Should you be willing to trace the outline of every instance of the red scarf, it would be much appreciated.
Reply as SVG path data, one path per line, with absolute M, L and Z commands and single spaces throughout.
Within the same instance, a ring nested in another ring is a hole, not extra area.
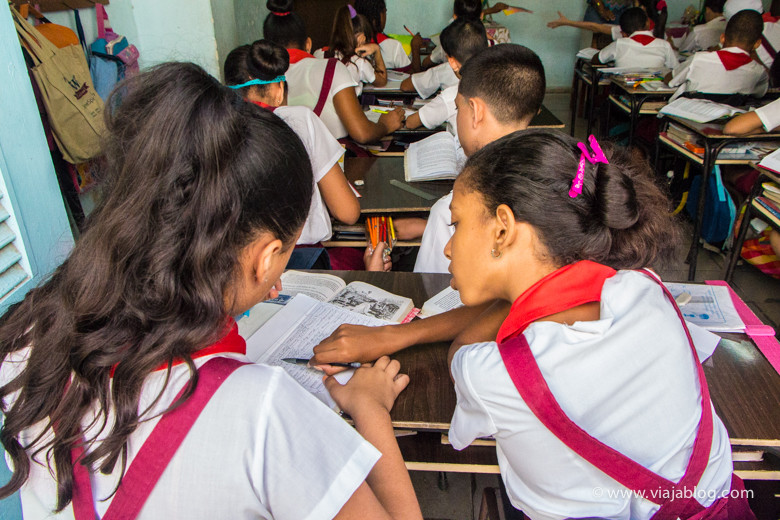
M 765 23 L 776 23 L 779 19 L 780 21 L 780 17 L 773 16 L 772 14 L 767 12 L 762 15 L 762 18 Z
M 496 342 L 502 343 L 523 333 L 527 326 L 539 319 L 588 303 L 599 302 L 604 282 L 616 274 L 615 269 L 590 261 L 581 261 L 563 267 L 544 277 L 520 295 L 512 305 L 508 316 L 499 329 Z
M 229 316 L 226 326 L 227 333 L 219 340 L 213 344 L 197 351 L 191 355 L 192 360 L 208 356 L 223 353 L 236 353 L 246 355 L 246 343 L 243 337 L 238 334 L 238 326 L 233 318 Z M 175 366 L 184 363 L 184 359 L 174 359 L 172 366 Z M 154 370 L 167 370 L 168 363 L 163 363 Z M 111 369 L 111 377 L 113 377 L 116 366 Z
M 646 46 L 654 41 L 656 39 L 653 36 L 644 34 L 634 34 L 629 38 L 639 43 L 644 46 Z
M 725 69 L 728 71 L 734 70 L 751 62 L 752 58 L 747 54 L 743 53 L 739 53 L 723 50 L 718 50 L 717 54 Z
M 314 58 L 313 55 L 305 51 L 299 49 L 289 48 L 287 49 L 290 59 L 290 64 L 294 64 L 304 59 L 309 58 Z
M 252 103 L 260 107 L 268 110 L 272 112 L 279 107 L 272 106 L 261 101 L 258 101 L 248 100 Z
M 387 35 L 383 33 L 379 33 L 376 37 L 376 43 L 380 44 L 384 42 L 386 40 L 390 39 Z

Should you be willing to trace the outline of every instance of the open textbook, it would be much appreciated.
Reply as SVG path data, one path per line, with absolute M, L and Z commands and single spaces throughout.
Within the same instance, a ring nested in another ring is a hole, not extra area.
M 662 114 L 675 116 L 699 123 L 707 123 L 722 118 L 726 118 L 746 111 L 726 104 L 718 103 L 704 99 L 700 99 L 678 98 L 666 105 L 659 111 L 659 115 Z
M 291 270 L 284 273 L 281 278 L 283 288 L 278 299 L 269 302 L 284 304 L 292 297 L 298 294 L 304 294 L 318 301 L 329 303 L 352 312 L 391 322 L 400 323 L 411 320 L 418 312 L 411 299 L 396 295 L 369 284 L 357 281 L 347 284 L 340 278 L 333 275 L 321 273 L 314 274 Z
M 255 362 L 281 367 L 286 371 L 307 390 L 333 409 L 337 407 L 322 383 L 323 373 L 312 368 L 283 362 L 282 358 L 312 358 L 313 348 L 330 335 L 340 325 L 345 323 L 369 326 L 387 325 L 388 322 L 339 308 L 334 305 L 316 300 L 304 294 L 297 294 L 261 327 L 247 339 L 247 357 Z M 349 370 L 335 376 L 343 385 L 351 376 L 354 370 Z
M 426 318 L 460 307 L 464 305 L 461 300 L 458 291 L 449 286 L 425 302 L 418 316 L 421 318 Z
M 710 331 L 723 332 L 744 332 L 745 326 L 734 305 L 727 287 L 723 286 L 679 283 L 665 283 L 665 285 L 678 303 L 685 320 Z
M 465 154 L 454 136 L 448 132 L 438 132 L 424 139 L 411 144 L 406 151 L 404 158 L 404 174 L 406 182 L 452 179 L 456 178 L 466 161 Z

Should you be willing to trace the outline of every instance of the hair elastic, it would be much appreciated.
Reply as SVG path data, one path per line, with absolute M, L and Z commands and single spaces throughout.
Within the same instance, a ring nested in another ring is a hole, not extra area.
M 569 197 L 575 198 L 582 193 L 582 189 L 584 181 L 585 160 L 593 164 L 601 163 L 610 164 L 593 134 L 589 135 L 588 142 L 593 152 L 592 156 L 584 142 L 579 142 L 577 146 L 581 150 L 581 154 L 576 174 L 572 182 L 572 185 L 569 191 Z
M 273 15 L 284 17 L 282 16 L 287 16 L 291 14 L 291 11 L 286 11 L 288 12 L 272 12 Z
M 357 13 L 355 9 L 352 5 L 348 4 L 347 6 L 350 14 L 350 18 L 353 19 L 357 16 Z
M 286 76 L 282 75 L 270 80 L 253 79 L 242 84 L 236 85 L 230 85 L 229 88 L 234 89 L 238 89 L 254 85 L 263 85 L 277 83 L 286 81 Z

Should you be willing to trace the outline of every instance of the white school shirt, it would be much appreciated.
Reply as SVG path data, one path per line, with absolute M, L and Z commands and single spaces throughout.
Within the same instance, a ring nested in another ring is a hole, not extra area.
M 247 519 L 332 519 L 364 480 L 381 454 L 335 413 L 306 391 L 281 368 L 252 364 L 239 368 L 223 383 L 206 406 L 169 463 L 138 516 L 140 520 L 179 518 L 210 520 L 216 518 Z M 53 513 L 56 503 L 56 482 L 45 465 L 32 463 L 30 477 L 21 489 L 21 502 L 25 520 L 48 519 L 69 520 L 75 517 L 70 505 L 57 515 Z M 92 473 L 92 484 L 98 516 L 104 516 L 113 498 L 102 501 L 111 494 L 118 480 L 120 468 L 118 463 L 113 474 Z M 190 377 L 187 365 L 181 364 L 172 368 L 170 381 L 160 400 L 149 413 L 150 417 L 166 409 Z M 139 409 L 145 410 L 162 389 L 166 371 L 156 371 L 148 377 L 143 387 Z M 141 423 L 128 440 L 128 467 L 159 419 L 155 418 Z M 0 368 L 0 384 L 5 384 L 15 377 L 24 365 L 29 350 L 24 350 L 8 356 Z M 30 442 L 43 425 L 37 425 L 23 432 L 20 443 Z M 198 367 L 214 356 L 205 356 L 194 360 Z M 241 354 L 216 354 L 246 361 Z
M 322 88 L 327 60 L 319 59 L 312 57 L 308 57 L 291 64 L 285 75 L 288 83 L 288 106 L 304 106 L 313 110 L 316 106 Z M 337 62 L 334 73 L 334 77 L 327 100 L 319 117 L 324 123 L 335 139 L 346 137 L 348 133 L 335 110 L 333 103 L 333 97 L 343 89 L 358 86 L 343 63 Z
M 448 131 L 458 140 L 457 127 L 457 107 L 455 101 L 458 91 L 458 85 L 454 85 L 443 90 L 439 95 L 419 109 L 418 113 L 421 121 L 424 126 L 429 129 L 434 129 L 445 123 Z
M 670 44 L 664 40 L 657 38 L 645 46 L 629 37 L 624 37 L 612 42 L 598 53 L 599 59 L 603 64 L 614 60 L 616 67 L 646 68 L 651 69 L 674 68 L 678 63 L 676 55 Z M 645 35 L 653 37 L 652 31 L 636 31 L 630 36 Z
M 453 193 L 452 192 L 439 199 L 431 208 L 423 235 L 413 271 L 419 273 L 449 273 L 450 260 L 444 254 L 444 248 L 454 233 L 454 229 L 451 225 L 451 213 L 450 209 Z
M 780 98 L 766 105 L 756 109 L 755 112 L 761 121 L 765 131 L 770 132 L 774 129 L 780 126 Z
M 685 90 L 687 91 L 717 94 L 742 94 L 762 96 L 768 91 L 768 76 L 763 66 L 753 61 L 735 69 L 729 71 L 725 69 L 716 51 L 702 51 L 695 54 L 676 67 L 673 72 L 673 77 L 669 83 L 669 87 L 676 87 L 686 83 Z M 730 47 L 722 50 L 736 53 L 749 54 L 738 47 Z
M 763 36 L 771 46 L 775 52 L 776 55 L 780 48 L 780 21 L 778 22 L 765 22 L 764 25 Z M 765 47 L 763 41 L 756 51 L 759 58 L 768 68 L 772 66 L 774 59 L 770 53 Z
M 379 45 L 386 68 L 391 69 L 403 68 L 408 66 L 411 64 L 411 60 L 404 50 L 403 45 L 397 40 L 388 37 L 379 44 Z
M 411 75 L 412 84 L 421 98 L 425 99 L 439 91 L 459 84 L 459 79 L 447 62 L 435 66 L 425 71 Z
M 611 28 L 611 37 L 613 41 L 617 41 L 618 39 L 623 38 L 623 34 L 620 26 L 618 25 L 612 25 Z
M 321 195 L 318 184 L 333 166 L 338 163 L 345 150 L 337 140 L 333 137 L 324 124 L 309 108 L 297 106 L 280 106 L 274 112 L 292 128 L 302 141 L 307 151 L 312 167 L 314 183 L 314 189 L 309 213 L 297 244 L 313 244 L 331 239 L 332 234 L 331 217 Z
M 551 392 L 572 421 L 599 440 L 656 473 L 675 482 L 683 475 L 690 457 L 701 413 L 701 396 L 692 353 L 676 313 L 657 284 L 639 272 L 621 271 L 604 283 L 599 320 L 565 325 L 545 320 L 530 324 L 524 334 Z M 500 471 L 513 505 L 535 520 L 593 517 L 620 520 L 649 519 L 659 507 L 650 501 L 639 498 L 568 448 L 538 420 L 520 396 L 504 365 L 495 341 L 464 346 L 455 354 L 451 368 L 457 395 L 457 404 L 448 435 L 455 449 L 463 449 L 478 437 L 495 436 Z M 716 500 L 713 494 L 730 491 L 732 469 L 731 450 L 727 430 L 713 410 L 714 431 L 709 463 L 696 489 L 712 493 L 703 503 L 706 507 Z
M 720 36 L 725 32 L 726 22 L 725 17 L 721 16 L 711 20 L 706 23 L 694 26 L 688 33 L 678 49 L 679 52 L 686 52 L 690 53 L 708 49 L 720 43 Z
M 376 79 L 374 67 L 368 59 L 353 54 L 349 63 L 345 64 L 353 81 L 358 85 L 355 87 L 356 95 L 360 96 L 362 94 L 364 83 L 372 84 Z M 325 52 L 321 49 L 317 49 L 314 53 L 315 58 L 325 59 Z M 342 54 L 337 52 L 334 56 L 341 61 Z
M 723 13 L 727 21 L 735 14 L 740 11 L 750 9 L 762 13 L 763 11 L 763 7 L 762 0 L 726 0 L 723 9 Z

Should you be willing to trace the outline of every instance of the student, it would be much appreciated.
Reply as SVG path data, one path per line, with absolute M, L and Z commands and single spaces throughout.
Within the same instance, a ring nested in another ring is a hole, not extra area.
M 355 0 L 354 5 L 355 10 L 360 14 L 366 17 L 370 23 L 374 31 L 376 39 L 375 43 L 379 45 L 383 56 L 384 62 L 389 69 L 396 69 L 408 67 L 412 62 L 404 50 L 402 44 L 398 41 L 387 36 L 384 32 L 386 21 L 387 11 L 385 0 Z
M 466 20 L 459 18 L 450 24 L 441 34 L 441 44 L 448 56 L 448 64 L 452 69 L 456 76 L 460 79 L 459 71 L 467 61 L 488 47 L 488 43 L 485 28 L 480 20 Z M 455 85 L 446 89 L 430 102 L 408 117 L 404 126 L 413 129 L 423 125 L 429 129 L 434 129 L 447 122 L 447 129 L 457 138 L 457 108 L 455 104 L 455 99 L 458 93 L 458 86 Z
M 547 23 L 547 27 L 554 29 L 563 26 L 567 26 L 590 31 L 594 33 L 594 39 L 597 35 L 602 34 L 610 36 L 613 42 L 623 37 L 623 33 L 620 26 L 617 22 L 613 23 L 602 23 L 590 21 L 577 21 L 569 19 L 560 11 L 558 11 L 558 19 Z M 633 7 L 638 7 L 642 9 L 647 13 L 647 2 L 643 2 L 638 0 L 634 0 Z M 647 30 L 654 31 L 655 25 L 653 19 L 649 17 Z
M 531 518 L 651 518 L 662 508 L 658 517 L 687 519 L 734 491 L 712 509 L 725 505 L 718 518 L 752 518 L 741 481 L 733 472 L 728 430 L 714 413 L 701 364 L 680 311 L 655 274 L 634 270 L 654 265 L 672 253 L 679 237 L 665 198 L 646 163 L 638 164 L 629 151 L 611 146 L 603 150 L 593 137 L 585 144 L 558 131 L 532 129 L 514 133 L 490 144 L 472 156 L 455 183 L 451 214 L 455 233 L 446 248 L 453 275 L 452 283 L 466 305 L 476 305 L 498 298 L 512 306 L 494 341 L 477 343 L 450 350 L 451 370 L 458 399 L 448 434 L 455 449 L 463 449 L 478 437 L 494 436 L 499 464 L 511 503 Z
M 760 60 L 767 68 L 771 68 L 778 50 L 780 50 L 780 0 L 773 0 L 769 12 L 763 14 L 764 27 L 761 40 L 761 44 L 756 52 Z
M 371 28 L 366 18 L 358 14 L 350 4 L 340 8 L 336 13 L 328 47 L 315 51 L 314 56 L 318 58 L 335 58 L 341 61 L 347 68 L 353 80 L 357 84 L 355 90 L 358 97 L 362 92 L 364 84 L 370 84 L 380 87 L 387 85 L 387 72 L 379 46 L 375 43 L 367 43 L 365 35 L 367 31 L 371 35 Z
M 194 64 L 163 64 L 130 79 L 121 91 L 121 104 L 107 115 L 108 134 L 104 150 L 104 195 L 85 232 L 53 276 L 7 312 L 0 323 L 0 392 L 5 420 L 1 437 L 14 469 L 10 483 L 0 490 L 0 499 L 20 489 L 24 518 L 104 518 L 108 509 L 138 518 L 422 518 L 394 436 L 388 410 L 408 381 L 386 357 L 369 368 L 360 368 L 345 387 L 330 378 L 324 382 L 339 406 L 353 417 L 358 432 L 301 387 L 280 368 L 250 363 L 233 319 L 263 299 L 277 295 L 278 281 L 306 217 L 312 191 L 311 170 L 302 142 L 275 114 L 246 102 Z M 194 417 L 190 431 L 181 415 Z M 155 462 L 171 457 L 157 472 Z M 175 439 L 179 428 L 183 429 L 181 445 Z
M 353 89 L 356 85 L 344 64 L 336 59 L 332 75 L 328 75 L 329 65 L 328 60 L 315 59 L 309 52 L 311 48 L 311 39 L 307 37 L 303 20 L 292 9 L 293 0 L 268 0 L 267 5 L 270 12 L 264 23 L 264 33 L 265 39 L 287 48 L 290 58 L 290 67 L 286 75 L 288 86 L 288 104 L 292 106 L 304 106 L 310 108 L 320 117 L 334 137 L 338 139 L 348 136 L 359 143 L 367 143 L 375 141 L 401 127 L 404 113 L 403 109 L 396 109 L 382 115 L 376 124 L 367 119 Z
M 743 10 L 731 17 L 721 38 L 723 49 L 717 51 L 696 53 L 666 76 L 665 80 L 670 87 L 685 85 L 686 91 L 720 94 L 745 94 L 761 97 L 768 91 L 768 74 L 763 66 L 751 58 L 751 53 L 759 46 L 763 27 L 763 22 L 760 14 L 753 10 Z
M 727 135 L 745 135 L 755 133 L 761 131 L 770 132 L 780 127 L 780 98 L 752 111 L 735 116 L 724 125 L 723 132 Z
M 599 52 L 592 60 L 594 64 L 604 64 L 614 61 L 616 67 L 628 67 L 654 69 L 675 67 L 678 62 L 675 54 L 670 44 L 664 40 L 654 37 L 651 31 L 647 30 L 648 16 L 642 8 L 635 7 L 627 10 L 621 15 L 620 22 L 621 31 L 624 37 L 613 42 Z
M 635 0 L 635 6 L 643 8 L 648 16 L 651 23 L 649 29 L 653 31 L 654 36 L 657 38 L 665 39 L 665 28 L 668 16 L 667 2 L 664 0 Z
M 692 27 L 677 49 L 680 52 L 692 53 L 709 49 L 720 44 L 720 36 L 725 32 L 726 20 L 723 14 L 723 7 L 725 0 L 705 0 L 704 9 L 704 17 L 705 23 Z
M 462 77 L 456 102 L 458 106 L 458 134 L 465 153 L 471 155 L 491 142 L 515 131 L 527 128 L 532 119 L 542 105 L 546 83 L 544 69 L 540 58 L 528 48 L 513 44 L 503 44 L 487 49 L 465 64 L 461 70 Z M 497 301 L 489 304 L 458 308 L 432 317 L 400 325 L 376 327 L 342 325 L 328 338 L 315 348 L 313 362 L 320 365 L 330 373 L 338 370 L 326 364 L 331 362 L 371 360 L 417 344 L 445 341 L 460 345 L 494 338 L 509 309 L 509 305 Z M 449 260 L 444 254 L 444 248 L 453 233 L 449 208 L 452 198 L 451 194 L 436 202 L 431 210 L 415 268 L 416 272 L 448 272 Z

